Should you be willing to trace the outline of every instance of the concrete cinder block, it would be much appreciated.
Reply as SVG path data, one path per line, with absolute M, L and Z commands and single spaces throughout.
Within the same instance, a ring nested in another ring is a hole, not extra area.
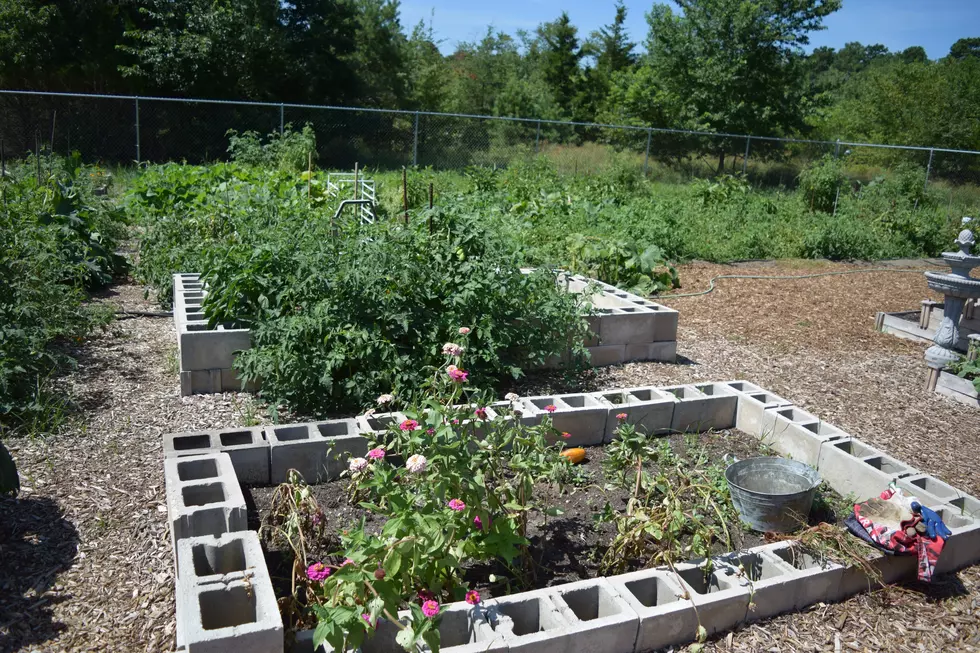
M 232 429 L 171 434 L 164 435 L 164 449 L 165 457 L 176 457 L 201 454 L 218 451 L 227 453 L 230 457 L 239 481 L 244 484 L 268 484 L 270 480 L 270 459 L 269 446 L 262 427 L 244 427 Z
M 977 513 L 971 514 L 963 509 L 949 504 L 930 506 L 940 517 L 952 532 L 945 542 L 943 550 L 936 565 L 935 573 L 940 574 L 952 572 L 980 562 L 980 517 Z
M 749 601 L 749 590 L 737 582 L 738 570 L 721 563 L 716 563 L 713 570 L 706 574 L 704 564 L 698 565 L 684 563 L 674 566 L 683 586 L 697 609 L 701 625 L 706 629 L 709 636 L 729 629 L 746 619 Z
M 670 431 L 676 398 L 672 395 L 665 394 L 652 387 L 644 387 L 594 393 L 595 397 L 608 408 L 603 443 L 611 442 L 620 422 L 616 415 L 625 413 L 627 417 L 626 422 L 635 426 L 638 431 L 653 434 L 662 434 Z
M 586 348 L 589 354 L 590 363 L 594 367 L 599 367 L 622 364 L 626 359 L 625 355 L 626 345 L 621 344 L 613 345 L 608 345 L 605 344 Z
M 283 649 L 283 627 L 275 595 L 268 575 L 255 574 L 247 579 L 193 586 L 186 594 L 186 600 L 179 602 L 177 611 L 179 640 L 189 653 L 224 653 L 228 651 L 239 653 L 281 653 Z
M 772 617 L 793 610 L 795 606 L 797 585 L 792 576 L 793 568 L 777 557 L 769 555 L 764 550 L 752 549 L 746 552 L 730 554 L 721 558 L 724 563 L 737 570 L 734 580 L 738 585 L 748 590 L 750 598 L 745 621 L 755 621 Z
M 569 446 L 585 446 L 601 444 L 604 438 L 608 409 L 590 394 L 566 394 L 561 395 L 529 397 L 521 401 L 527 410 L 543 416 L 550 415 L 554 429 L 559 433 L 566 432 L 571 436 L 563 441 Z M 559 435 L 555 434 L 548 439 L 553 442 L 561 439 Z M 553 406 L 555 411 L 548 411 L 548 406 Z
M 177 541 L 178 561 L 177 571 L 178 577 L 178 604 L 183 603 L 180 586 L 189 587 L 202 584 L 228 582 L 246 577 L 244 575 L 269 574 L 257 532 L 249 530 L 243 530 L 223 534 L 219 536 L 208 536 L 184 538 Z
M 247 518 L 245 501 L 228 454 L 222 452 L 203 455 L 164 459 L 168 510 L 173 540 L 247 530 Z
M 672 341 L 676 342 L 679 312 L 673 309 L 657 304 L 648 307 L 656 311 L 654 338 L 654 342 L 663 342 Z
M 863 461 L 864 457 L 881 454 L 876 450 L 854 438 L 845 438 L 825 442 L 820 449 L 817 465 L 817 469 L 821 478 L 829 483 L 842 496 L 852 495 L 859 502 L 877 496 L 886 489 L 894 477 L 877 470 Z
M 771 432 L 764 432 L 760 439 L 763 444 L 771 448 L 782 456 L 787 457 L 814 467 L 818 464 L 820 450 L 825 440 L 806 427 L 792 422 L 781 416 L 777 416 Z
M 500 621 L 495 631 L 503 636 L 511 653 L 563 653 L 584 650 L 577 647 L 570 630 L 571 625 L 565 617 L 558 609 L 546 590 L 538 590 L 493 599 L 492 605 L 500 615 Z
M 287 481 L 290 470 L 298 472 L 306 482 L 311 484 L 320 482 L 321 477 L 326 475 L 325 463 L 329 443 L 312 424 L 290 424 L 265 427 L 265 432 L 270 448 L 270 469 L 271 483 L 277 485 Z
M 634 651 L 639 621 L 639 616 L 604 577 L 556 586 L 552 596 L 555 606 L 567 621 L 577 650 L 599 650 L 611 653 L 630 653 Z
M 723 383 L 733 390 L 738 396 L 738 403 L 735 428 L 759 438 L 763 433 L 764 415 L 766 409 L 792 406 L 791 402 L 746 381 L 732 381 Z
M 499 616 L 494 606 L 471 606 L 463 602 L 457 602 L 446 607 L 442 612 L 439 626 L 440 638 L 440 650 L 449 653 L 503 653 L 509 650 L 503 632 L 497 633 L 494 628 L 499 624 Z M 431 649 L 424 645 L 419 647 L 420 653 L 428 653 Z
M 600 341 L 602 345 L 623 345 L 637 343 L 650 343 L 655 342 L 658 312 L 643 307 L 633 306 L 620 306 L 612 309 L 611 313 L 602 315 L 600 322 Z
M 692 601 L 684 596 L 688 594 L 668 570 L 647 569 L 606 579 L 639 617 L 639 621 L 635 649 L 636 653 L 645 653 L 673 646 L 678 646 L 695 640 L 697 636 L 698 620 Z
M 721 384 L 710 383 L 706 384 L 673 386 L 657 388 L 660 392 L 673 394 L 677 400 L 674 407 L 671 430 L 678 432 L 701 432 L 713 429 L 725 429 L 734 427 L 738 398 L 735 393 Z
M 388 413 L 376 413 L 369 415 L 359 415 L 355 419 L 359 432 L 363 434 L 373 434 L 382 433 L 388 430 L 391 426 L 396 426 L 408 418 L 402 413 L 398 412 L 392 412 Z
M 898 486 L 905 491 L 917 496 L 924 497 L 928 503 L 935 503 L 936 498 L 941 503 L 947 503 L 964 495 L 960 491 L 946 483 L 926 474 L 910 474 L 898 481 Z M 877 453 L 873 455 L 888 458 L 882 454 Z
M 793 405 L 767 408 L 763 413 L 762 438 L 779 436 L 781 429 L 788 428 L 788 424 L 795 424 L 804 427 L 820 424 L 820 420 L 811 414 Z M 777 422 L 779 418 L 783 419 Z
M 827 602 L 835 600 L 839 597 L 840 585 L 844 567 L 829 560 L 821 558 L 813 552 L 807 550 L 797 542 L 780 542 L 760 548 L 769 555 L 774 556 L 793 569 L 785 582 L 794 584 L 793 608 L 799 610 L 819 602 Z
M 497 420 L 519 420 L 522 425 L 526 427 L 538 426 L 541 422 L 544 412 L 536 409 L 533 410 L 520 400 L 514 402 L 506 401 L 500 401 L 492 403 L 490 407 L 493 410 Z
M 625 346 L 625 361 L 647 361 L 668 362 L 672 363 L 676 361 L 677 344 L 676 340 L 648 343 L 631 344 Z
M 880 588 L 887 585 L 906 580 L 910 580 L 916 577 L 918 565 L 917 556 L 913 555 L 887 555 L 878 551 L 869 549 L 868 563 L 880 574 L 880 582 L 873 581 L 862 569 L 856 566 L 849 566 L 844 569 L 841 578 L 838 595 L 834 600 L 842 600 L 855 594 Z

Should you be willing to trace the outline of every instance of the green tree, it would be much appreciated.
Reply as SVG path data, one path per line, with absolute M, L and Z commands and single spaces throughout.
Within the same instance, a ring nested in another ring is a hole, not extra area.
M 615 75 L 634 66 L 636 62 L 635 44 L 629 40 L 625 27 L 627 12 L 625 5 L 620 0 L 615 7 L 615 16 L 613 22 L 593 32 L 582 48 L 584 57 L 591 59 L 593 63 L 585 69 L 579 101 L 579 120 L 594 121 L 601 112 L 607 100 Z
M 408 74 L 408 90 L 411 108 L 433 111 L 443 110 L 448 84 L 449 66 L 439 50 L 431 24 L 427 27 L 424 21 L 419 21 L 407 42 L 406 67 Z
M 903 63 L 924 63 L 928 61 L 928 57 L 924 48 L 920 46 L 910 46 L 897 55 Z
M 956 41 L 950 48 L 949 57 L 957 60 L 961 60 L 967 57 L 971 57 L 980 58 L 980 38 L 973 37 L 963 38 Z
M 675 0 L 683 13 L 675 13 L 667 5 L 657 4 L 647 16 L 650 30 L 647 42 L 648 57 L 645 65 L 651 67 L 661 87 L 656 99 L 675 126 L 685 126 L 709 131 L 770 135 L 789 133 L 801 128 L 806 104 L 802 49 L 811 31 L 822 29 L 822 19 L 840 7 L 840 0 Z M 718 157 L 719 172 L 724 166 L 726 149 L 733 145 L 722 139 L 714 139 L 713 148 Z
M 576 114 L 576 102 L 582 79 L 582 72 L 579 65 L 583 55 L 577 35 L 577 28 L 572 25 L 567 12 L 563 12 L 557 20 L 542 24 L 536 30 L 538 48 L 533 58 L 540 69 L 543 79 L 550 89 L 557 105 L 564 116 L 571 117 Z

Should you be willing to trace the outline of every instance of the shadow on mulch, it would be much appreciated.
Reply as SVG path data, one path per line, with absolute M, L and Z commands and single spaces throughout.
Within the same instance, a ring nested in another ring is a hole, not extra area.
M 964 585 L 958 574 L 957 572 L 934 577 L 931 583 L 927 583 L 915 580 L 902 583 L 901 587 L 910 592 L 914 593 L 929 602 L 938 602 L 957 597 L 965 596 L 970 593 Z
M 53 621 L 52 606 L 71 597 L 61 595 L 51 596 L 46 593 L 55 585 L 57 574 L 70 568 L 78 550 L 79 537 L 74 525 L 66 519 L 55 501 L 48 497 L 12 499 L 0 497 L 0 651 L 10 651 L 37 646 L 56 637 L 58 633 L 66 629 L 66 624 Z

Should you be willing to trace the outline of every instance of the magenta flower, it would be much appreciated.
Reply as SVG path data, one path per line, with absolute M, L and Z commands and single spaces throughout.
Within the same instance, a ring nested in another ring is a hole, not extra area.
M 485 407 L 480 407 L 475 409 L 474 413 L 479 419 L 484 420 L 487 418 L 487 411 Z
M 433 428 L 427 428 L 426 430 L 426 434 L 431 436 L 432 435 L 436 432 L 435 431 Z
M 475 516 L 473 521 L 475 529 L 481 531 L 483 530 L 483 526 L 482 521 L 479 515 Z
M 367 622 L 368 626 L 368 627 L 373 629 L 375 626 L 371 621 L 369 613 L 362 613 L 361 618 Z
M 459 369 L 456 365 L 449 365 L 446 369 L 446 371 L 449 376 L 454 382 L 461 383 L 467 381 L 468 373 L 464 370 Z
M 621 421 L 625 421 L 628 417 L 629 416 L 625 413 L 618 413 L 616 416 L 617 420 Z
M 466 603 L 473 605 L 477 605 L 481 602 L 481 598 L 479 592 L 475 590 L 471 590 L 466 593 L 465 598 Z
M 544 406 L 544 410 L 550 413 L 554 413 L 557 409 L 556 405 L 551 404 Z
M 417 592 L 417 596 L 420 603 L 423 603 L 430 600 L 435 601 L 436 597 L 434 593 L 427 589 L 422 589 Z
M 425 616 L 431 618 L 437 616 L 439 612 L 440 608 L 439 603 L 434 600 L 426 600 L 422 605 L 422 611 Z
M 459 499 L 453 499 L 448 502 L 448 507 L 453 510 L 458 512 L 465 510 L 466 506 L 464 502 Z
M 320 582 L 327 578 L 332 571 L 321 562 L 316 563 L 312 564 L 307 568 L 306 574 L 309 579 L 315 581 Z
M 571 434 L 567 432 L 562 432 L 561 435 L 561 437 L 565 439 L 569 439 L 571 436 Z
M 366 453 L 368 457 L 374 460 L 379 460 L 384 458 L 386 453 L 384 448 L 379 447 L 370 450 Z
M 419 428 L 419 424 L 416 420 L 412 419 L 407 419 L 399 424 L 400 430 L 405 431 L 411 431 L 415 430 Z

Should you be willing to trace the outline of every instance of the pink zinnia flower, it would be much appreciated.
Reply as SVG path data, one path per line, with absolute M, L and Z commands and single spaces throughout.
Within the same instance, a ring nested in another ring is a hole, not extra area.
M 484 420 L 487 418 L 487 412 L 486 408 L 480 407 L 475 409 L 474 413 L 479 419 Z
M 628 417 L 629 416 L 625 413 L 618 413 L 616 416 L 617 420 L 621 421 L 625 421 Z
M 473 605 L 477 605 L 480 603 L 481 599 L 479 592 L 475 590 L 471 590 L 466 593 L 465 600 L 467 604 Z
M 422 605 L 422 611 L 425 616 L 431 618 L 437 616 L 439 612 L 440 608 L 439 603 L 434 600 L 426 600 Z
M 557 408 L 554 404 L 549 404 L 544 407 L 544 408 L 547 412 L 551 413 L 556 412 Z
M 365 620 L 370 628 L 374 628 L 375 626 L 371 621 L 369 613 L 363 613 L 361 616 L 362 619 Z
M 481 531 L 483 530 L 483 526 L 482 521 L 479 515 L 475 516 L 473 521 L 475 529 Z
M 427 589 L 422 589 L 417 592 L 417 597 L 421 604 L 427 601 L 434 601 L 436 598 L 434 593 Z
M 327 578 L 332 571 L 321 562 L 318 562 L 310 565 L 307 569 L 306 573 L 309 579 L 315 581 L 319 582 Z
M 399 424 L 400 430 L 405 431 L 410 431 L 415 430 L 419 428 L 419 424 L 416 420 L 412 419 L 407 419 Z
M 562 438 L 567 439 L 571 437 L 571 434 L 568 432 L 562 432 L 561 435 Z
M 433 428 L 427 428 L 426 430 L 426 434 L 431 436 L 432 435 L 436 432 L 435 431 Z
M 384 459 L 386 453 L 383 448 L 378 447 L 371 450 L 367 452 L 367 456 L 374 460 Z
M 468 327 L 460 327 L 458 331 L 460 335 L 466 335 L 470 333 L 471 329 Z
M 465 510 L 466 506 L 464 502 L 459 499 L 453 499 L 448 502 L 448 507 L 455 511 L 461 511 Z
M 446 369 L 447 373 L 454 382 L 461 383 L 467 381 L 468 372 L 460 369 L 454 365 L 449 365 Z
M 342 567 L 350 564 L 354 564 L 353 560 L 349 558 L 345 558 L 345 559 L 341 565 Z

